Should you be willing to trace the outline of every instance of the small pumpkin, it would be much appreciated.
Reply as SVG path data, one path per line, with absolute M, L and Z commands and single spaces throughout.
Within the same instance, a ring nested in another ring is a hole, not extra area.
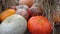
M 27 12 L 28 12 L 29 16 L 33 16 L 42 15 L 44 11 L 44 9 L 40 6 L 38 4 L 34 4 L 31 8 L 29 8 Z
M 31 17 L 28 22 L 28 30 L 29 30 L 31 34 L 51 34 L 52 29 L 52 25 L 48 20 L 48 19 L 42 16 L 33 16 L 35 17 Z
M 15 14 L 15 10 L 11 9 L 7 9 L 1 13 L 1 21 L 3 21 L 3 20 L 11 15 Z
M 19 3 L 21 5 L 26 5 L 30 7 L 34 4 L 34 0 L 20 0 Z

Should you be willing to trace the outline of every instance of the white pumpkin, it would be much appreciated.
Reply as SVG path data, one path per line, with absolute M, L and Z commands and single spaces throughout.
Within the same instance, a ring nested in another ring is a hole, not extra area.
M 7 18 L 1 23 L 0 28 L 0 34 L 24 34 L 25 30 L 26 32 L 27 26 L 27 22 L 24 17 L 21 16 L 17 14 L 13 14 L 15 15 L 12 15 Z

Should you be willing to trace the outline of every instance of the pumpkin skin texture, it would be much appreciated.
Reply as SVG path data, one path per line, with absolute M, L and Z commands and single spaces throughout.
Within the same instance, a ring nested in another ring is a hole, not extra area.
M 8 17 L 1 23 L 0 28 L 0 34 L 24 34 L 27 28 L 27 22 L 24 17 L 20 16 L 22 15 L 15 14 L 13 15 L 12 15 Z
M 42 16 L 33 16 L 35 17 L 31 17 L 28 22 L 28 30 L 29 30 L 31 34 L 51 34 L 52 29 L 52 25 L 51 24 L 48 20 L 48 19 Z
M 15 14 L 16 13 L 15 10 L 11 9 L 7 9 L 1 13 L 1 21 L 2 21 L 9 16 Z
M 26 10 L 22 9 L 18 9 L 16 12 L 16 14 L 18 14 L 22 16 L 27 20 L 28 20 L 29 16 Z
M 20 0 L 19 3 L 21 5 L 26 5 L 30 7 L 34 4 L 34 0 Z

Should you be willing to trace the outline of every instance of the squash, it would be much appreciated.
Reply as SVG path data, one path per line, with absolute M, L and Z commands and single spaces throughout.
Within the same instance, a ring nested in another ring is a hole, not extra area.
M 24 34 L 27 28 L 27 22 L 24 17 L 20 16 L 22 15 L 15 14 L 13 15 L 12 15 L 6 18 L 0 25 L 0 34 Z
M 15 10 L 11 9 L 7 9 L 1 13 L 1 21 L 2 21 L 9 16 L 15 14 L 16 13 Z
M 33 16 L 35 17 L 31 17 L 28 22 L 28 30 L 29 30 L 31 34 L 51 34 L 52 30 L 52 24 L 50 23 L 46 17 L 40 16 Z

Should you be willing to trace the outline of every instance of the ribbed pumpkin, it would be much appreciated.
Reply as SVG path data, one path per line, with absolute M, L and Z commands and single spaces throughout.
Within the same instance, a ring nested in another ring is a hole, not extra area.
M 2 21 L 9 16 L 15 14 L 15 10 L 11 9 L 7 9 L 1 13 L 1 21 Z
M 52 25 L 48 20 L 48 19 L 42 16 L 35 16 L 31 18 L 30 18 L 28 22 L 28 28 L 31 34 L 51 34 L 52 29 Z

